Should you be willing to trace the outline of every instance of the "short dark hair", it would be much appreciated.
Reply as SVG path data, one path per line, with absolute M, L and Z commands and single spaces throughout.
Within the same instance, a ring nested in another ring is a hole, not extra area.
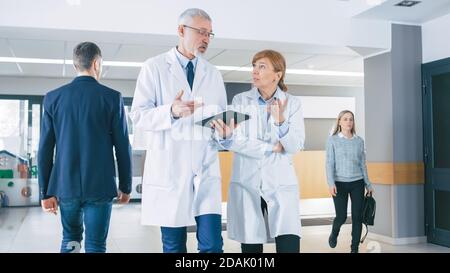
M 82 42 L 75 47 L 73 51 L 73 62 L 76 68 L 81 71 L 89 70 L 91 67 L 94 61 L 97 57 L 102 57 L 100 48 L 94 43 L 90 42 Z

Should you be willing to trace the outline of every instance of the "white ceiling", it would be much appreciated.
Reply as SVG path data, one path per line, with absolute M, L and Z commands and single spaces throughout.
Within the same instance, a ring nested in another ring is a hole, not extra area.
M 386 1 L 381 1 L 381 4 L 363 12 L 355 17 L 356 18 L 384 20 L 414 24 L 421 24 L 433 19 L 444 15 L 450 13 L 450 0 L 419 0 L 421 2 L 411 7 L 400 7 L 395 5 L 403 0 L 388 0 Z
M 36 22 L 32 20 L 17 20 L 17 24 L 3 24 L 0 19 L 0 57 L 11 57 L 71 60 L 73 47 L 80 41 L 94 41 L 101 47 L 104 61 L 143 62 L 148 58 L 167 51 L 177 43 L 177 36 L 164 34 L 166 30 L 163 26 L 151 25 L 158 30 L 150 33 L 139 31 L 98 30 L 93 26 L 76 28 L 58 29 L 57 26 L 67 24 L 67 20 L 62 21 L 54 14 L 58 9 L 51 6 L 53 1 L 44 1 L 48 7 L 44 22 L 48 25 L 24 25 L 22 21 Z M 328 39 L 324 39 L 317 43 L 299 42 L 294 43 L 267 41 L 245 39 L 241 32 L 236 32 L 236 39 L 220 38 L 213 40 L 205 56 L 212 64 L 219 66 L 250 67 L 252 56 L 261 49 L 270 48 L 280 51 L 286 58 L 288 69 L 301 69 L 349 72 L 363 72 L 363 58 L 386 50 L 386 49 L 357 44 L 344 44 L 348 46 L 326 43 L 331 40 L 336 39 L 343 35 L 325 32 L 330 28 L 323 28 Z M 369 19 L 358 22 L 377 20 L 419 24 L 450 12 L 450 0 L 424 0 L 419 4 L 411 8 L 401 8 L 392 6 L 402 0 L 323 0 L 317 1 L 297 0 L 295 4 L 282 0 L 277 8 L 279 14 L 292 10 L 292 5 L 311 21 L 306 21 L 314 25 L 314 18 L 322 16 L 326 26 L 336 21 L 344 29 L 349 26 L 338 15 L 346 18 Z M 47 77 L 75 77 L 74 69 L 71 65 L 57 64 L 48 64 L 12 63 L 0 62 L 0 76 Z M 363 86 L 363 76 L 321 76 L 288 74 L 285 81 L 289 84 L 333 85 L 344 86 Z M 103 78 L 113 79 L 135 80 L 139 72 L 139 67 L 120 67 L 104 66 Z M 24 16 L 37 16 L 35 9 L 30 8 L 25 0 L 0 2 L 5 4 L 3 11 L 5 15 L 12 14 L 4 11 L 11 9 Z M 237 71 L 221 71 L 226 82 L 250 82 L 250 72 Z M 287 33 L 307 35 L 314 33 L 313 26 L 309 26 L 299 19 L 291 29 L 284 28 Z M 114 9 L 120 10 L 123 4 L 113 3 L 102 16 L 111 14 Z M 167 15 L 169 3 L 154 7 L 161 14 Z M 208 6 L 213 10 L 218 8 L 225 9 L 220 4 L 214 5 L 207 0 L 201 3 Z M 251 9 L 253 1 L 239 3 L 243 10 Z M 98 23 L 106 28 L 111 27 L 106 20 L 110 17 L 102 18 Z M 149 5 L 162 2 L 157 1 L 150 3 L 142 0 L 138 3 Z M 218 25 L 218 29 L 222 29 L 222 33 L 227 32 L 226 25 Z M 362 37 L 367 36 L 373 37 L 364 32 L 355 32 Z M 281 18 L 278 23 L 282 26 L 286 18 Z M 94 1 L 87 6 L 83 0 L 84 8 L 94 5 Z M 10 17 L 8 22 L 14 22 L 15 15 Z M 70 10 L 72 14 L 82 6 Z M 330 8 L 336 12 L 330 14 Z M 68 12 L 65 7 L 61 12 Z M 19 9 L 17 3 L 22 3 Z M 261 31 L 256 27 L 254 31 Z
M 294 48 L 286 47 L 286 50 L 280 50 L 286 58 L 288 69 L 302 69 L 325 70 L 352 72 L 363 72 L 363 60 L 361 56 L 352 50 L 337 50 L 338 54 L 320 53 L 313 53 L 313 47 L 306 50 L 306 47 L 300 48 L 297 53 Z M 14 57 L 48 59 L 59 59 L 72 60 L 72 50 L 78 42 L 72 41 L 65 41 L 0 38 L 0 57 Z M 144 62 L 148 58 L 170 50 L 171 46 L 96 42 L 102 50 L 103 60 L 110 61 Z M 72 65 L 54 64 L 39 64 L 19 63 L 19 64 L 0 62 L 0 75 L 11 76 L 66 77 L 70 78 L 76 76 Z M 252 56 L 258 51 L 254 49 L 228 49 L 211 47 L 204 56 L 214 65 L 223 66 L 250 67 Z M 285 81 L 290 84 L 334 85 L 363 86 L 363 77 L 340 77 L 300 75 L 288 74 Z M 113 79 L 136 80 L 140 69 L 137 67 L 120 67 L 104 66 L 102 78 Z M 251 82 L 251 73 L 247 71 L 221 71 L 226 82 Z M 301 51 L 308 52 L 307 55 Z M 260 48 L 264 48 L 261 44 Z

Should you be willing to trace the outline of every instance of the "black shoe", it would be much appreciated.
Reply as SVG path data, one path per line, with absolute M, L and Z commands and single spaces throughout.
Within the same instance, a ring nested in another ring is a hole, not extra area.
M 329 246 L 332 248 L 335 248 L 337 244 L 337 236 L 335 236 L 332 234 L 330 234 L 328 242 L 329 242 Z
M 359 249 L 357 248 L 352 248 L 350 253 L 359 253 Z

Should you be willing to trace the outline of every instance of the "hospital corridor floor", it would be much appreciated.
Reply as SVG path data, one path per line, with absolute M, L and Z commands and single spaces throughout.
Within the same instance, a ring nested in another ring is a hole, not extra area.
M 59 251 L 62 231 L 59 215 L 44 213 L 40 207 L 18 207 L 16 208 L 0 208 L 0 253 L 50 253 Z M 116 253 L 157 253 L 162 251 L 159 227 L 141 226 L 140 221 L 140 203 L 132 203 L 125 205 L 114 205 L 112 213 L 107 245 L 107 252 Z M 351 233 L 351 224 L 345 224 L 342 228 L 337 247 L 332 250 L 328 245 L 328 236 L 332 225 L 306 226 L 302 227 L 301 252 L 306 253 L 346 253 L 350 251 Z M 424 243 L 401 245 L 392 245 L 369 238 L 360 247 L 360 253 L 380 252 L 385 253 L 450 253 L 450 248 Z M 223 230 L 222 235 L 224 239 L 224 252 L 231 253 L 240 253 L 240 244 L 227 238 L 227 233 Z M 194 232 L 188 232 L 188 242 L 187 246 L 188 252 L 197 253 L 197 244 Z M 275 252 L 275 244 L 264 244 L 264 252 Z

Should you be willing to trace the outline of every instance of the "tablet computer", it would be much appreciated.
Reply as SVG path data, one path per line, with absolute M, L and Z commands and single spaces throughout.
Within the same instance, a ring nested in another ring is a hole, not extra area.
M 231 119 L 234 119 L 234 123 L 237 124 L 243 121 L 250 119 L 250 116 L 246 114 L 240 113 L 232 110 L 228 110 L 209 117 L 195 123 L 198 125 L 210 128 L 212 127 L 212 121 L 220 119 L 225 122 L 229 127 L 231 123 Z

